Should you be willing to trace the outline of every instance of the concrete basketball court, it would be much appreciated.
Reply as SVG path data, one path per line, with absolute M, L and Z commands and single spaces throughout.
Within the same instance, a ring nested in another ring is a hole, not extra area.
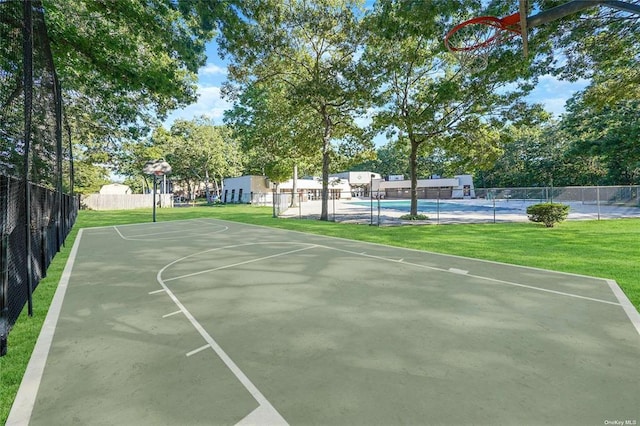
M 224 425 L 247 424 L 269 425 L 524 424 L 565 424 L 598 425 L 640 421 L 640 320 L 637 312 L 614 281 L 215 220 L 202 219 L 81 230 L 10 415 L 9 425 Z

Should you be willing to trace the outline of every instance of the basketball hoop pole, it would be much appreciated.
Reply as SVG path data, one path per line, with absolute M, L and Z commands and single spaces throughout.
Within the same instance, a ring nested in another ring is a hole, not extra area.
M 568 15 L 576 13 L 586 9 L 594 7 L 604 3 L 604 1 L 592 0 L 594 1 L 574 1 L 559 5 L 553 8 L 539 13 L 533 16 L 527 18 L 527 27 L 530 28 L 544 24 L 548 22 L 560 19 Z
M 576 13 L 583 10 L 597 6 L 603 6 L 636 14 L 640 14 L 640 6 L 637 5 L 614 0 L 592 0 L 590 1 L 573 1 L 560 5 L 527 18 L 527 27 L 530 28 L 538 26 L 554 20 L 558 20 L 568 15 Z
M 614 0 L 606 0 L 601 2 L 602 5 L 608 7 L 615 9 L 624 11 L 637 14 L 640 14 L 640 5 L 628 3 L 620 1 Z
M 171 167 L 166 161 L 162 160 L 152 160 L 146 162 L 143 168 L 143 172 L 148 175 L 153 175 L 153 216 L 153 222 L 156 222 L 156 203 L 157 181 L 158 176 L 164 176 L 171 171 Z

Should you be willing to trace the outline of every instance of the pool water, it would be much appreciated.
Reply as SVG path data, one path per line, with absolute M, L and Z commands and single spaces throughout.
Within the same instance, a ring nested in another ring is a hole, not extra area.
M 473 204 L 450 202 L 448 201 L 439 203 L 435 201 L 418 200 L 418 212 L 433 212 L 437 211 L 444 212 L 482 212 L 505 211 L 511 211 L 518 208 L 515 205 L 513 208 L 488 205 Z M 399 211 L 410 212 L 411 200 L 385 200 L 380 202 L 380 209 L 391 209 Z M 370 201 L 357 201 L 350 203 L 357 205 L 370 206 Z M 374 200 L 374 207 L 377 208 L 377 200 Z

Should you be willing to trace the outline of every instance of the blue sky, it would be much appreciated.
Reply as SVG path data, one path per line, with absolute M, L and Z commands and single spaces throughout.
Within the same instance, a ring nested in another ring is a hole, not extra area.
M 170 126 L 174 120 L 179 118 L 188 120 L 201 115 L 205 115 L 214 119 L 216 124 L 222 124 L 224 111 L 232 107 L 230 103 L 222 99 L 220 91 L 221 85 L 226 79 L 227 63 L 218 56 L 216 42 L 210 42 L 207 47 L 207 64 L 199 71 L 198 94 L 199 98 L 197 102 L 183 109 L 174 111 L 165 122 L 165 126 Z M 566 101 L 577 91 L 584 89 L 588 85 L 588 80 L 579 80 L 575 82 L 561 81 L 551 76 L 543 76 L 534 90 L 527 98 L 530 103 L 542 103 L 546 110 L 557 117 L 564 112 Z M 376 140 L 377 144 L 385 142 Z

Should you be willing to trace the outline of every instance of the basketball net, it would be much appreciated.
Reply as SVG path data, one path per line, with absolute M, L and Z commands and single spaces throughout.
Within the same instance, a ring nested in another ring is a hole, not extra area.
M 470 73 L 476 73 L 487 68 L 490 54 L 497 46 L 521 33 L 519 28 L 520 20 L 520 14 L 516 13 L 501 19 L 490 16 L 485 16 L 473 18 L 455 26 L 445 37 L 445 47 L 457 57 L 462 69 Z

